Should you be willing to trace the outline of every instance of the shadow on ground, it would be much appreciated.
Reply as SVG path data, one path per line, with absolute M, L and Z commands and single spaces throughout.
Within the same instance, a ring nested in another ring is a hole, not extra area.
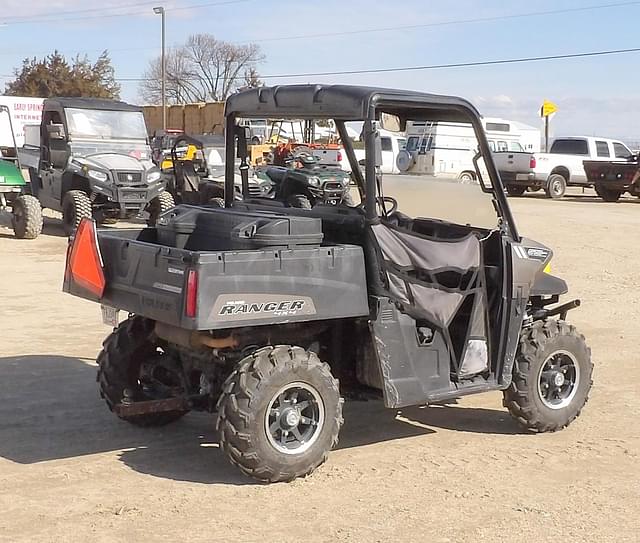
M 218 450 L 214 426 L 215 414 L 191 413 L 178 422 L 164 428 L 138 428 L 116 418 L 99 397 L 95 381 L 96 369 L 93 361 L 60 356 L 30 355 L 0 358 L 0 456 L 21 464 L 27 464 L 120 450 L 120 460 L 136 471 L 170 479 L 206 483 L 251 484 L 251 480 L 242 476 Z M 353 448 L 369 444 L 434 433 L 439 427 L 464 432 L 478 432 L 492 434 L 512 434 L 520 431 L 505 411 L 464 408 L 455 406 L 405 409 L 398 411 L 385 409 L 381 401 L 348 402 L 345 407 L 345 425 L 341 433 L 339 448 Z
M 46 235 L 56 237 L 67 237 L 63 229 L 61 220 L 62 219 L 44 216 L 42 235 Z M 11 213 L 7 211 L 0 211 L 0 226 L 5 226 L 8 230 L 4 232 L 0 232 L 0 238 L 14 238 Z

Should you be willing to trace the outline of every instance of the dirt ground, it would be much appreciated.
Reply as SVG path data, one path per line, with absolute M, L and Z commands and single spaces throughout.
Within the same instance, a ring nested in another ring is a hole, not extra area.
M 546 435 L 524 435 L 501 406 L 501 394 L 493 393 L 466 398 L 454 406 L 387 411 L 377 402 L 348 403 L 340 443 L 325 465 L 307 479 L 267 486 L 253 483 L 230 466 L 217 448 L 212 416 L 195 414 L 163 429 L 138 429 L 116 419 L 97 396 L 94 359 L 108 330 L 102 325 L 98 305 L 61 293 L 65 245 L 59 221 L 48 218 L 43 235 L 34 241 L 15 240 L 8 228 L 0 227 L 0 541 L 281 541 L 409 541 L 450 542 L 505 541 L 632 542 L 640 539 L 640 429 L 638 340 L 640 254 L 635 243 L 640 221 L 640 200 L 627 198 L 614 205 L 580 194 L 557 202 L 532 195 L 510 200 L 521 232 L 554 248 L 553 272 L 569 280 L 572 296 L 582 298 L 583 306 L 569 315 L 591 344 L 596 370 L 591 398 L 581 417 L 565 431 Z

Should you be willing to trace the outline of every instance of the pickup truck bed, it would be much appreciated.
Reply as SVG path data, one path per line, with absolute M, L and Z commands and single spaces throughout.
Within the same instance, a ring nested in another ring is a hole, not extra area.
M 353 245 L 321 245 L 320 219 L 285 216 L 270 212 L 252 212 L 179 205 L 156 229 L 98 230 L 98 242 L 103 261 L 106 287 L 100 303 L 186 329 L 211 330 L 242 326 L 342 318 L 369 315 L 362 247 Z M 195 311 L 188 315 L 187 290 L 195 288 Z M 67 280 L 64 289 L 74 294 L 83 295 L 73 283 Z M 193 243 L 208 246 L 204 251 L 190 248 Z
M 633 195 L 640 195 L 640 186 L 631 183 L 636 173 L 640 168 L 640 164 L 637 160 L 629 161 L 631 160 L 610 161 L 609 162 L 584 160 L 583 164 L 588 181 L 595 186 L 598 192 L 609 191 L 617 191 L 623 193 L 627 191 Z

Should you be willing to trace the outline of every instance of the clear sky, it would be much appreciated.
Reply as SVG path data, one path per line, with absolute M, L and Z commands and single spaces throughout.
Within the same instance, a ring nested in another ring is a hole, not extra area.
M 266 75 L 383 68 L 481 61 L 640 47 L 640 2 L 605 0 L 536 0 L 503 2 L 498 0 L 440 2 L 421 0 L 248 0 L 211 5 L 225 0 L 101 0 L 0 0 L 0 86 L 26 56 L 43 56 L 56 48 L 68 56 L 87 54 L 93 60 L 104 48 L 110 52 L 118 78 L 140 78 L 149 60 L 160 53 L 160 17 L 152 13 L 153 5 L 164 5 L 167 11 L 167 44 L 180 44 L 192 33 L 210 33 L 223 41 L 260 43 L 266 58 L 259 71 Z M 302 82 L 370 84 L 458 95 L 470 99 L 484 115 L 506 117 L 539 126 L 538 110 L 544 98 L 554 101 L 560 108 L 552 123 L 553 134 L 598 134 L 640 143 L 640 52 L 608 56 L 518 64 L 387 73 L 280 79 L 266 79 L 267 84 Z M 136 82 L 122 82 L 122 98 L 133 102 L 140 101 Z M 542 15 L 531 13 L 584 8 L 593 6 L 610 6 L 597 9 Z M 528 14 L 528 16 L 469 22 L 473 19 Z M 404 26 L 403 29 L 352 33 L 356 31 Z M 349 32 L 328 37 L 317 34 Z

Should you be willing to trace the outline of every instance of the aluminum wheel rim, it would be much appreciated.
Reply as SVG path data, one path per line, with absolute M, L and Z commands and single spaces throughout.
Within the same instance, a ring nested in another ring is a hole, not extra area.
M 576 395 L 580 379 L 580 367 L 574 354 L 564 350 L 557 350 L 547 357 L 539 369 L 537 380 L 537 392 L 540 399 L 544 405 L 550 409 L 555 410 L 563 409 L 568 406 Z
M 562 183 L 559 178 L 555 178 L 552 183 L 552 192 L 557 195 L 561 193 L 562 189 Z
M 284 386 L 275 393 L 268 404 L 264 419 L 264 429 L 269 443 L 278 451 L 285 454 L 302 454 L 310 448 L 318 438 L 323 428 L 325 417 L 325 408 L 321 397 L 317 390 L 312 385 L 302 382 L 294 382 Z

